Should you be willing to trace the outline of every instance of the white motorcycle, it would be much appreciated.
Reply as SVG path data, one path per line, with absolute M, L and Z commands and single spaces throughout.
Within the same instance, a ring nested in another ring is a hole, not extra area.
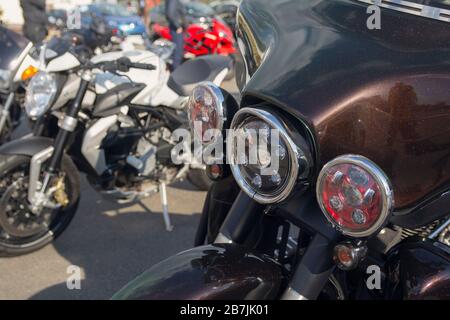
M 210 81 L 219 86 L 229 71 L 229 59 L 221 56 L 207 56 L 187 62 L 170 74 L 164 61 L 155 54 L 147 51 L 114 52 L 100 55 L 91 60 L 84 61 L 71 48 L 68 52 L 59 45 L 44 48 L 41 58 L 41 71 L 33 77 L 27 88 L 25 107 L 28 116 L 35 121 L 33 136 L 11 142 L 0 147 L 0 255 L 15 255 L 27 253 L 38 249 L 49 243 L 65 229 L 76 212 L 80 193 L 79 170 L 85 173 L 91 185 L 103 195 L 118 202 L 130 202 L 146 197 L 155 192 L 161 191 L 165 224 L 168 231 L 172 228 L 168 213 L 165 186 L 187 176 L 191 182 L 204 190 L 210 184 L 203 167 L 187 164 L 176 165 L 172 161 L 173 147 L 178 143 L 172 136 L 173 131 L 183 126 L 188 128 L 185 106 L 192 89 L 201 82 Z

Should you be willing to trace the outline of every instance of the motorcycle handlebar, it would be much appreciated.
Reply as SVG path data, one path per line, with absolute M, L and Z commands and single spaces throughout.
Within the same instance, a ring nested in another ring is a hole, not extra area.
M 147 70 L 154 70 L 157 68 L 151 64 L 130 62 L 130 59 L 125 57 L 114 61 L 105 61 L 93 64 L 85 65 L 89 69 L 93 69 L 98 68 L 104 71 L 116 72 L 117 71 L 128 72 L 130 68 L 142 69 Z
M 155 66 L 151 64 L 139 63 L 132 63 L 132 62 L 127 65 L 131 68 L 133 68 L 149 70 L 155 70 L 156 68 Z

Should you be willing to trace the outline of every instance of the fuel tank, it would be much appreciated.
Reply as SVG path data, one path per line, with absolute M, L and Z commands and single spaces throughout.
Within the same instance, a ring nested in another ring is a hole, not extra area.
M 112 299 L 151 300 L 210 300 L 275 299 L 279 293 L 284 280 L 282 268 L 270 258 L 252 253 L 237 245 L 225 244 L 223 245 L 210 245 L 198 247 L 180 253 L 156 265 L 144 273 L 114 295 Z
M 405 211 L 440 195 L 450 188 L 450 23 L 381 7 L 381 30 L 368 30 L 367 4 L 361 1 L 329 0 L 298 1 L 294 0 L 243 0 L 238 15 L 238 42 L 243 58 L 243 66 L 237 80 L 243 96 L 241 107 L 266 101 L 279 111 L 299 119 L 299 125 L 306 126 L 313 141 L 319 170 L 325 163 L 342 154 L 360 154 L 377 163 L 390 177 L 394 190 L 396 211 Z M 433 1 L 439 4 L 446 9 L 450 7 L 442 1 Z M 444 215 L 450 213 L 448 204 Z
M 397 298 L 419 300 L 446 300 L 450 299 L 450 248 L 439 242 L 434 242 L 429 240 L 406 243 L 397 250 L 396 257 L 389 261 L 390 279 L 393 288 L 397 288 L 398 294 Z

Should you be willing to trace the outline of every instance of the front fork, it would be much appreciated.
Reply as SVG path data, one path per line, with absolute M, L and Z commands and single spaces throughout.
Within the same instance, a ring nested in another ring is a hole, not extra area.
M 78 114 L 81 109 L 83 100 L 88 88 L 88 86 L 92 79 L 92 75 L 91 71 L 83 71 L 81 78 L 81 83 L 75 98 L 63 118 L 58 124 L 60 129 L 54 141 L 54 145 L 49 147 L 34 155 L 31 160 L 30 167 L 30 179 L 28 193 L 28 199 L 31 205 L 31 209 L 33 213 L 38 213 L 43 206 L 52 206 L 48 200 L 49 195 L 47 194 L 49 183 L 52 177 L 60 168 L 66 144 L 71 134 L 76 130 Z M 39 180 L 42 164 L 48 160 L 48 167 L 41 185 L 39 184 Z
M 10 115 L 10 109 L 13 103 L 15 95 L 14 92 L 10 92 L 6 100 L 5 104 L 2 109 L 0 113 L 0 133 L 3 133 L 4 127 Z
M 322 291 L 334 271 L 335 266 L 332 260 L 333 250 L 335 244 L 333 240 L 329 239 L 318 233 L 312 239 L 301 259 L 293 269 L 287 289 L 282 293 L 280 298 L 283 300 L 303 300 L 316 299 Z M 242 191 L 241 191 L 236 199 L 225 220 L 214 243 L 231 243 L 242 244 L 257 222 L 263 213 L 263 206 L 257 203 Z

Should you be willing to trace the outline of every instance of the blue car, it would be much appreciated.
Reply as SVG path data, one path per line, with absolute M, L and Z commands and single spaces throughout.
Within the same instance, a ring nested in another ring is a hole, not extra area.
M 84 6 L 83 5 L 82 12 L 87 13 L 91 13 L 100 16 L 104 17 L 111 27 L 118 30 L 125 35 L 142 35 L 146 33 L 145 25 L 140 17 L 132 14 L 127 11 L 127 9 L 122 6 L 114 4 L 102 3 L 97 4 L 93 4 Z

